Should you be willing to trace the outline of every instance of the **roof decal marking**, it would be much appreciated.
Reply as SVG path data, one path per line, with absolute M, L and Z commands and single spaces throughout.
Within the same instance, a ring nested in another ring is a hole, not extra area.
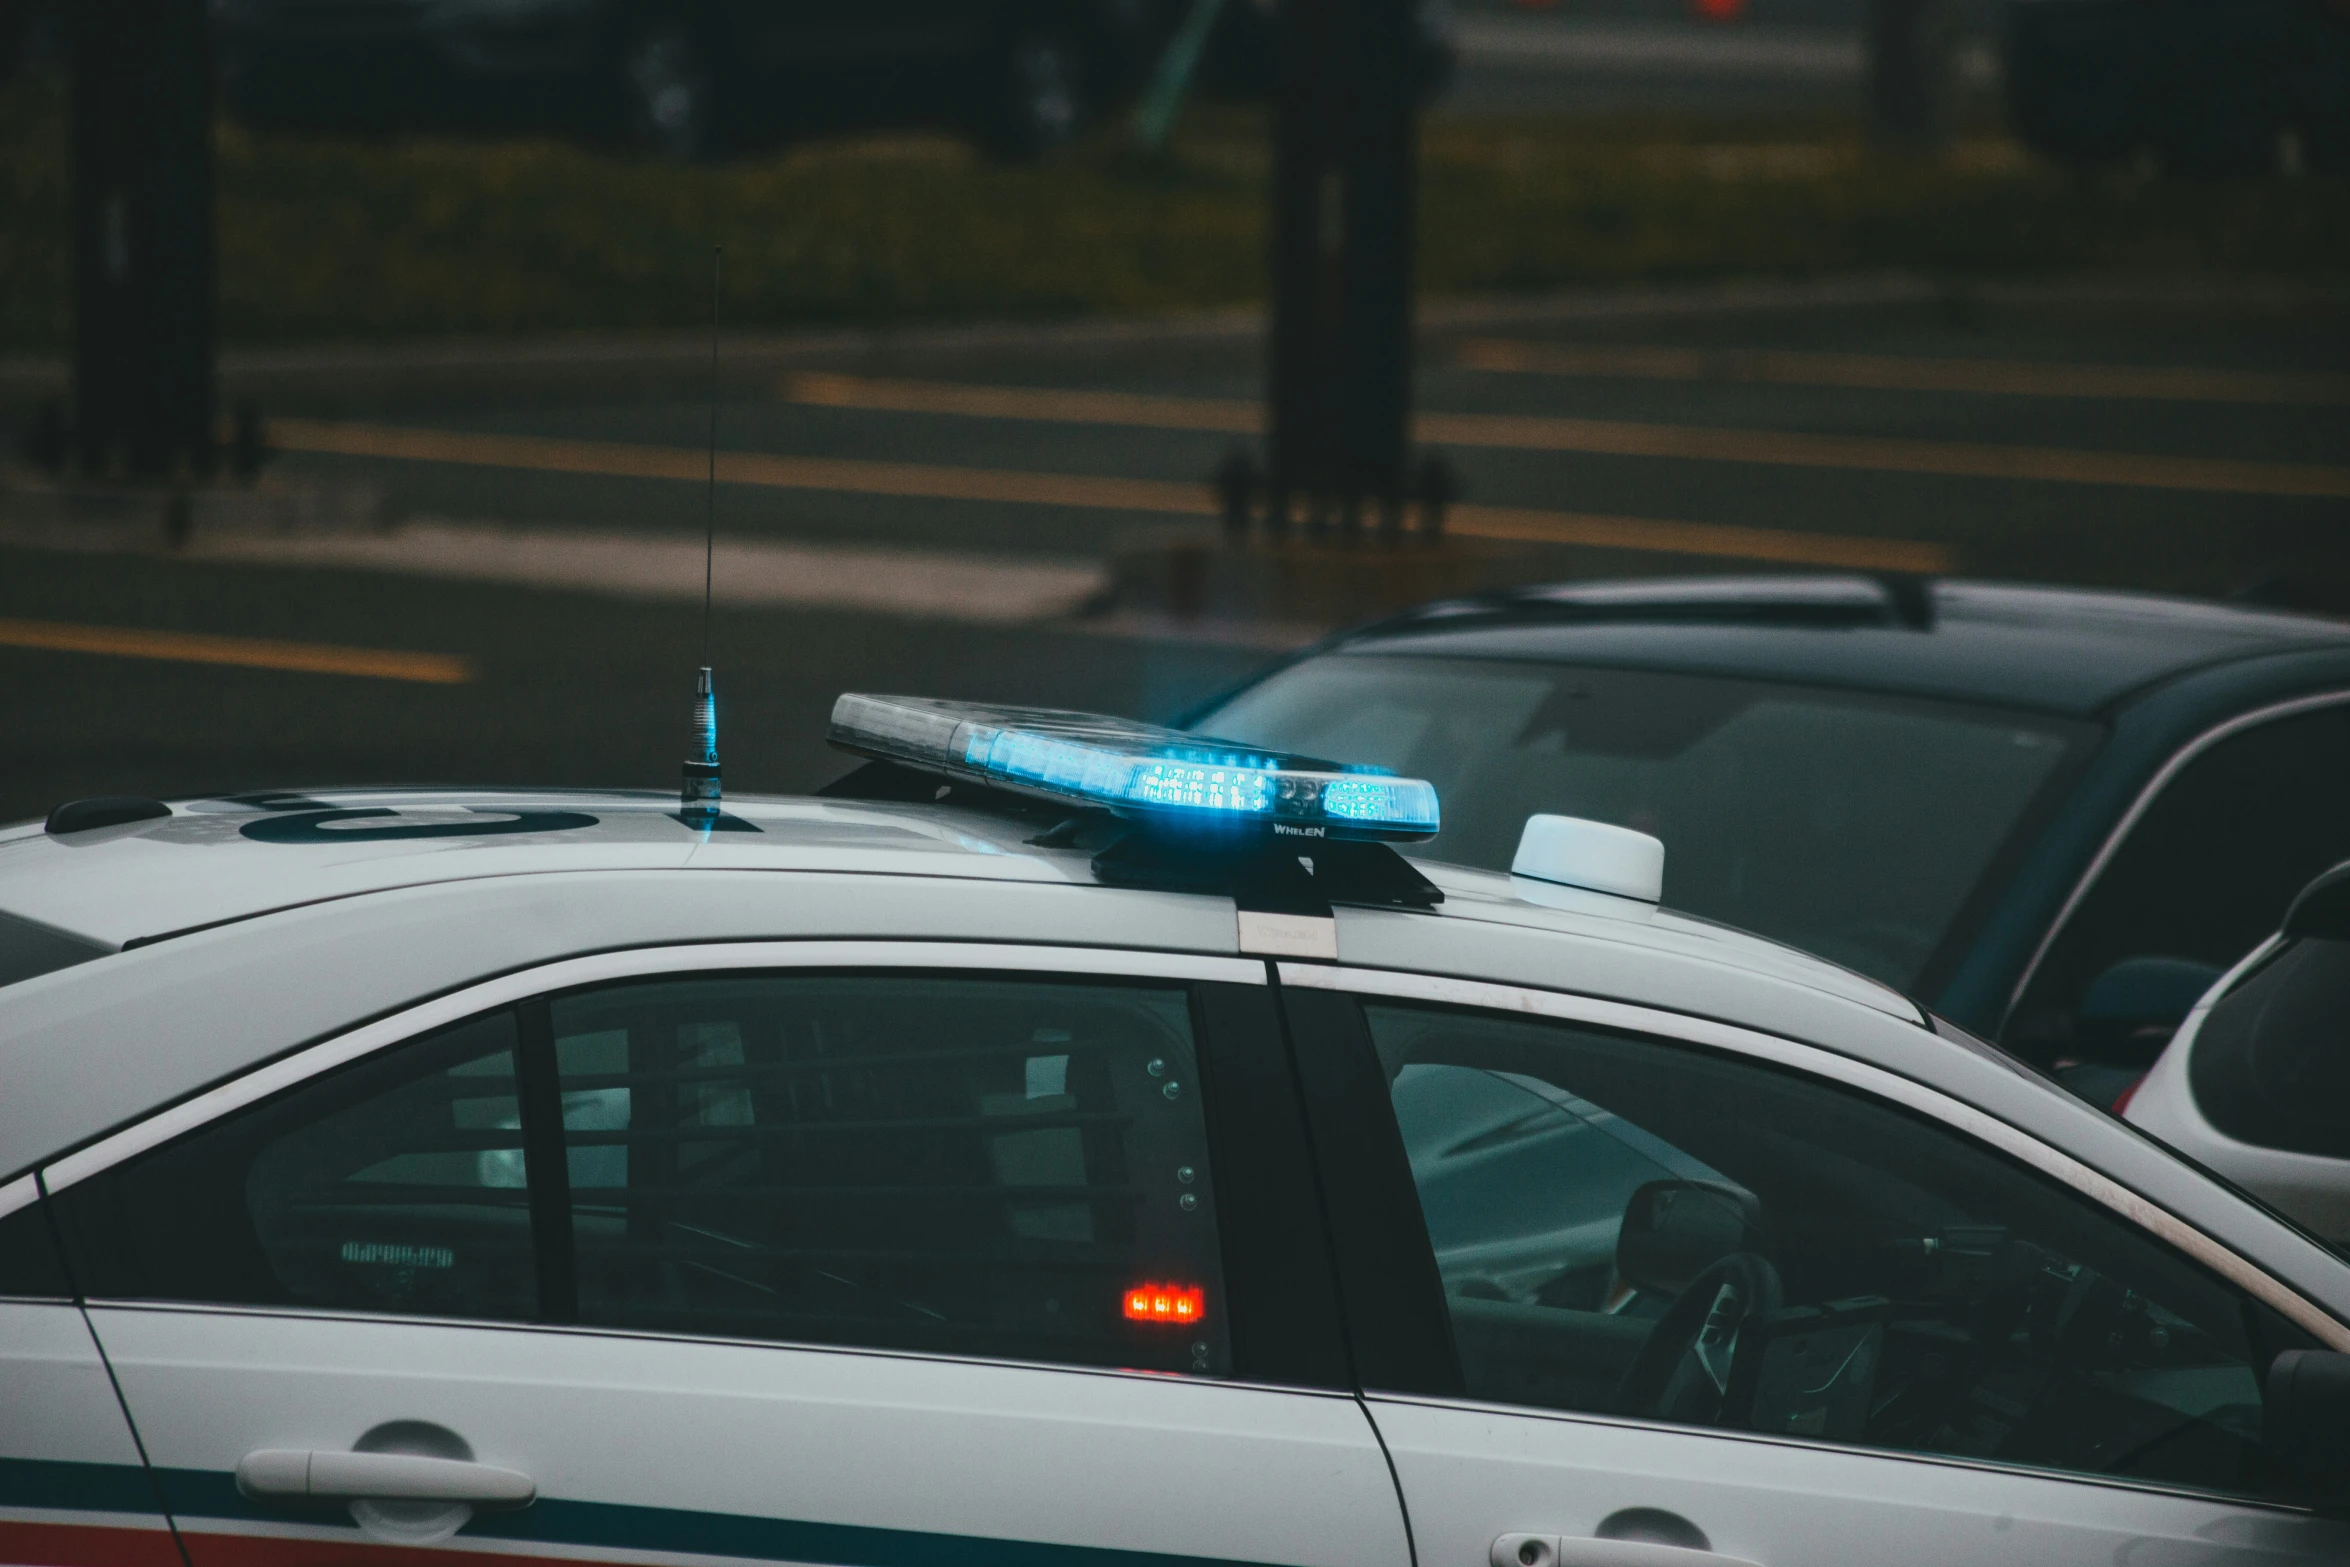
M 243 825 L 239 832 L 250 841 L 275 844 L 326 844 L 553 832 L 595 827 L 599 818 L 582 812 L 517 810 L 508 813 L 495 808 L 467 807 L 473 819 L 441 821 L 399 821 L 399 812 L 384 806 L 263 816 Z M 392 818 L 395 825 L 339 828 L 333 824 L 376 818 Z

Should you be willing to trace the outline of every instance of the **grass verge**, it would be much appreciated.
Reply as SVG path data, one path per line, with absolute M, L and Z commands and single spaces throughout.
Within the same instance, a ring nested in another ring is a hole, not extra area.
M 231 342 L 694 326 L 703 319 L 709 243 L 727 246 L 728 318 L 752 326 L 1153 312 L 1246 301 L 1262 292 L 1266 161 L 1262 114 L 1208 105 L 1191 111 L 1165 160 L 1139 166 L 1111 133 L 1039 169 L 990 164 L 948 138 L 908 134 L 811 144 L 717 169 L 628 161 L 553 142 L 376 141 L 219 133 L 218 212 L 222 338 Z M 1934 163 L 1878 154 L 1852 122 L 1785 115 L 1742 119 L 1431 120 L 1423 139 L 1421 282 L 1429 294 L 1460 294 L 1727 276 L 1799 276 L 1897 268 L 1966 277 L 2077 274 L 2350 276 L 2350 183 L 2309 178 L 2201 185 L 2056 171 L 1994 137 L 1967 141 Z M 64 96 L 55 77 L 35 75 L 0 89 L 0 351 L 59 352 L 69 325 Z

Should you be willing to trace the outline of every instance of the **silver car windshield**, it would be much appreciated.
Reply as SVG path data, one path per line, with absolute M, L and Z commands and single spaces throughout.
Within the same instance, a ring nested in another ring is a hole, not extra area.
M 1974 706 L 1685 674 L 1465 659 L 1339 654 L 1309 660 L 1276 674 L 1194 722 L 1200 731 L 1251 744 L 1376 763 L 1437 785 L 1445 828 L 1417 853 L 1442 861 L 1507 870 L 1526 817 L 1542 811 L 1610 821 L 1656 835 L 1666 843 L 1665 901 L 1670 907 L 1782 940 L 1899 987 L 1914 985 L 2088 727 Z

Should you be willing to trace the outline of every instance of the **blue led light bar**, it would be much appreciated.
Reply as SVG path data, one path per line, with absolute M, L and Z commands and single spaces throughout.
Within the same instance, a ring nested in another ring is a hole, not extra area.
M 1373 769 L 1272 752 L 1194 734 L 1100 715 L 849 692 L 837 699 L 828 732 L 830 743 L 852 752 L 1036 796 L 1096 806 L 1124 815 L 1202 826 L 1221 825 L 1303 836 L 1412 841 L 1432 837 L 1441 823 L 1433 786 Z

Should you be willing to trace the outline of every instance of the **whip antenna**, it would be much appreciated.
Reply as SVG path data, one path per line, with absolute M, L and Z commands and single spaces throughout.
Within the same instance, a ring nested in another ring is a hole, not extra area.
M 713 576 L 719 361 L 719 322 L 722 272 L 722 247 L 714 246 L 711 300 L 711 347 L 708 389 L 708 461 L 705 500 L 705 592 L 702 666 L 710 665 L 711 605 Z
M 722 793 L 710 648 L 714 554 L 719 352 L 719 318 L 723 249 L 714 245 L 711 296 L 711 352 L 708 394 L 708 463 L 705 500 L 705 586 L 701 668 L 697 678 L 691 739 L 692 752 L 683 764 L 680 818 L 687 826 L 706 830 L 718 822 Z

